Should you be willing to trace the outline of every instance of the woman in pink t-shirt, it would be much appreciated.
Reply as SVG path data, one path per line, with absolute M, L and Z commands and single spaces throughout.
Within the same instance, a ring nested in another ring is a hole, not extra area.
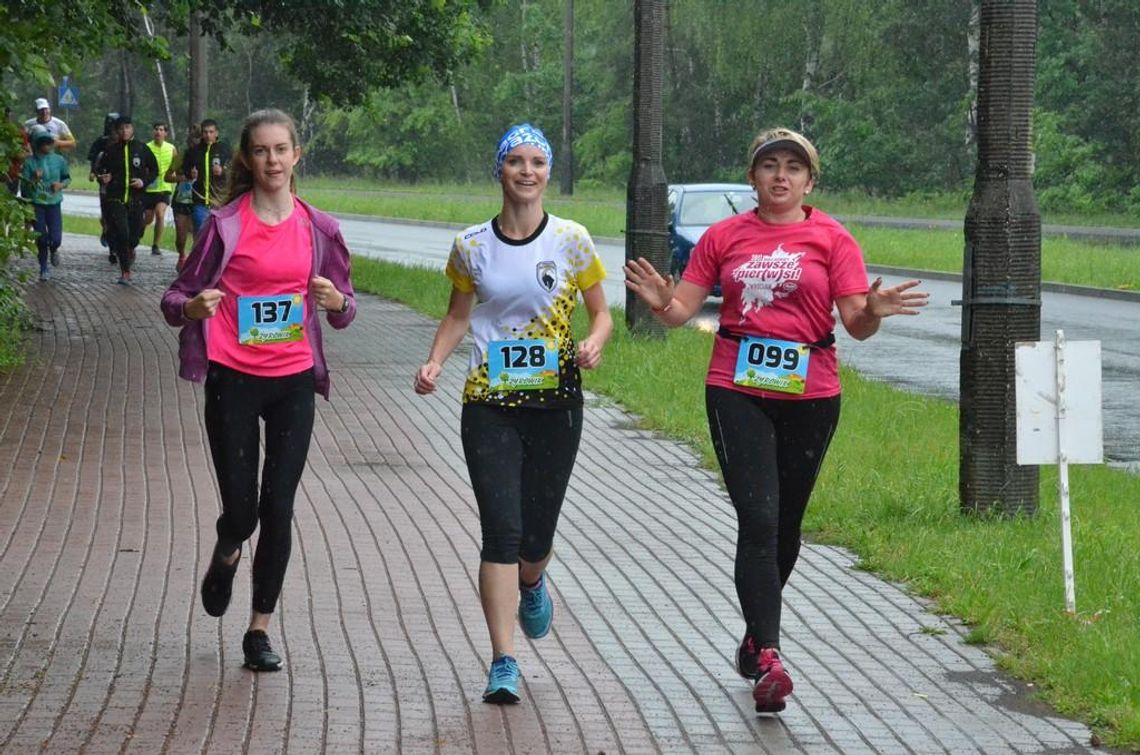
M 753 694 L 757 712 L 782 711 L 794 685 L 779 656 L 781 594 L 799 554 L 801 523 L 813 486 L 839 417 L 840 387 L 835 349 L 833 308 L 837 308 L 846 331 L 861 341 L 877 332 L 882 318 L 897 314 L 916 314 L 928 301 L 925 293 L 910 290 L 920 283 L 914 280 L 883 289 L 880 278 L 868 286 L 862 254 L 855 240 L 837 221 L 803 202 L 820 176 L 817 149 L 804 136 L 784 128 L 760 133 L 750 146 L 748 176 L 757 193 L 758 209 L 731 217 L 709 228 L 697 244 L 679 284 L 663 277 L 644 258 L 626 263 L 626 283 L 667 327 L 684 325 L 699 309 L 718 281 L 723 293 L 718 332 L 706 381 L 706 405 L 711 435 L 725 483 L 739 519 L 734 580 L 747 627 L 737 653 L 737 672 L 756 683 Z
M 181 376 L 205 384 L 205 421 L 223 509 L 216 523 L 217 541 L 201 587 L 203 606 L 211 616 L 221 617 L 228 607 L 242 546 L 260 524 L 260 534 L 253 562 L 252 613 L 243 644 L 245 666 L 256 671 L 277 671 L 283 661 L 272 649 L 266 632 L 281 591 L 290 552 L 294 496 L 306 461 L 314 420 L 314 393 L 328 397 L 329 379 L 322 348 L 318 308 L 325 309 L 327 322 L 334 328 L 345 328 L 354 318 L 355 306 L 349 274 L 349 254 L 335 220 L 296 198 L 293 170 L 301 154 L 293 119 L 279 110 L 262 110 L 249 115 L 244 124 L 225 203 L 210 213 L 178 278 L 163 296 L 163 312 L 170 325 L 181 326 L 180 345 Z M 265 461 L 259 486 L 261 420 L 265 425 Z

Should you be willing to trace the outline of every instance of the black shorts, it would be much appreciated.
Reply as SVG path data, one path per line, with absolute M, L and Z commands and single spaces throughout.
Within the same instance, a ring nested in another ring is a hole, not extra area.
M 145 210 L 153 210 L 159 203 L 163 204 L 170 205 L 171 192 L 144 192 L 143 197 L 143 206 Z
M 193 203 L 173 203 L 171 207 L 174 215 L 178 215 L 190 217 L 192 214 Z

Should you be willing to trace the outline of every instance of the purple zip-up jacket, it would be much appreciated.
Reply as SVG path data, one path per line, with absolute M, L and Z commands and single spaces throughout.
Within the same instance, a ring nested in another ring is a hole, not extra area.
M 204 382 L 208 366 L 205 321 L 187 318 L 184 314 L 184 304 L 203 290 L 216 287 L 223 271 L 233 254 L 239 238 L 241 226 L 237 200 L 210 212 L 179 275 L 163 295 L 161 306 L 165 319 L 172 326 L 181 327 L 179 338 L 180 377 L 198 383 Z M 312 207 L 298 198 L 297 203 L 306 210 L 311 221 L 313 249 L 312 266 L 313 274 L 327 278 L 347 299 L 348 305 L 345 313 L 327 312 L 328 323 L 335 329 L 344 328 L 352 322 L 357 311 L 350 276 L 350 256 L 338 224 L 334 218 Z M 329 374 L 324 355 L 317 306 L 310 306 L 307 311 L 305 326 L 313 353 L 315 386 L 316 392 L 328 399 L 330 388 Z

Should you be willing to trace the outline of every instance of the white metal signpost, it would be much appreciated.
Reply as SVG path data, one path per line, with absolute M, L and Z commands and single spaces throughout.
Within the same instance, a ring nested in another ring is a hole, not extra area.
M 1059 488 L 1061 511 L 1064 581 L 1067 612 L 1075 613 L 1075 583 L 1073 563 L 1068 471 L 1068 464 L 1099 464 L 1103 462 L 1101 390 L 1101 353 L 1099 341 L 1065 342 L 1063 330 L 1058 330 L 1056 342 L 1017 343 L 1015 351 L 1017 430 L 1017 460 L 1019 464 L 1057 464 L 1059 468 Z

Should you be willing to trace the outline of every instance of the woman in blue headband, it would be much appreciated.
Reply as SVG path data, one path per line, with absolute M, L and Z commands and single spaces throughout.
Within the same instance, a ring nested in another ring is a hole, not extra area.
M 434 392 L 445 361 L 470 329 L 473 341 L 463 394 L 461 438 L 481 521 L 482 540 L 479 588 L 493 654 L 483 701 L 493 703 L 519 702 L 519 669 L 514 650 L 515 612 L 525 633 L 532 640 L 546 636 L 552 624 L 553 606 L 544 571 L 552 555 L 553 537 L 581 435 L 583 401 L 579 368 L 596 368 L 613 326 L 601 284 L 606 274 L 589 234 L 581 225 L 545 213 L 542 202 L 553 162 L 551 147 L 540 130 L 526 123 L 511 127 L 499 142 L 494 173 L 502 188 L 502 210 L 490 221 L 467 228 L 456 236 L 445 273 L 453 283 L 448 310 L 437 331 L 427 360 L 415 377 L 414 389 L 421 395 Z M 588 336 L 576 345 L 570 333 L 570 320 L 580 292 L 589 316 Z

